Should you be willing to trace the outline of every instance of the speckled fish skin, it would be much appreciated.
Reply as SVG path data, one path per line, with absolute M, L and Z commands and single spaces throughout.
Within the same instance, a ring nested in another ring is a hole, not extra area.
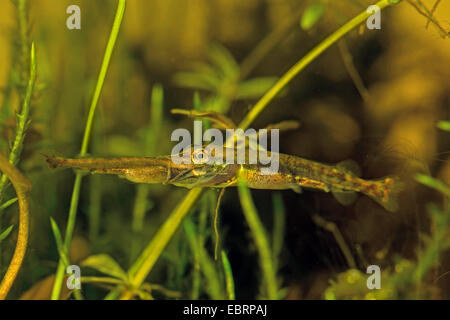
M 397 201 L 397 195 L 403 188 L 403 184 L 398 177 L 386 177 L 376 180 L 366 180 L 359 177 L 351 171 L 338 166 L 325 164 L 305 159 L 295 156 L 283 154 L 279 154 L 279 169 L 277 173 L 272 175 L 263 175 L 261 174 L 259 165 L 243 165 L 243 173 L 249 187 L 256 189 L 295 189 L 299 187 L 321 190 L 325 192 L 336 191 L 350 191 L 363 193 L 377 202 L 389 211 L 396 211 L 398 206 Z

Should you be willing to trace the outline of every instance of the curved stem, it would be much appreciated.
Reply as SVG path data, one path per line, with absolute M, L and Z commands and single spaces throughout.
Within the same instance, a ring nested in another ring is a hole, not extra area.
M 0 155 L 0 170 L 9 178 L 16 192 L 19 204 L 19 225 L 18 236 L 15 250 L 11 261 L 4 277 L 0 285 L 0 300 L 5 299 L 19 271 L 25 256 L 28 241 L 29 229 L 29 203 L 28 194 L 31 189 L 31 183 L 21 174 L 19 170 L 12 165 L 3 155 Z
M 4 156 L 0 155 L 0 169 L 4 174 L 1 179 L 0 186 L 5 187 L 7 177 L 12 183 L 17 195 L 19 203 L 19 227 L 17 244 L 10 264 L 0 286 L 0 299 L 5 299 L 7 294 L 15 279 L 23 261 L 28 240 L 29 211 L 28 206 L 28 198 L 27 194 L 31 187 L 30 183 L 14 166 L 18 159 L 23 146 L 23 142 L 28 121 L 29 110 L 36 79 L 36 60 L 34 43 L 32 43 L 30 57 L 30 72 L 24 100 L 21 111 L 18 115 L 17 129 L 15 139 L 8 160 Z

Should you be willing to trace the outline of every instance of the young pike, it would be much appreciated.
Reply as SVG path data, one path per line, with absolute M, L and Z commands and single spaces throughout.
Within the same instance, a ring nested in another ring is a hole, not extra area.
M 207 164 L 205 160 L 204 164 L 197 164 L 192 161 L 186 164 L 178 164 L 172 161 L 171 156 L 155 158 L 130 158 L 100 159 L 92 158 L 72 159 L 56 157 L 47 157 L 47 161 L 51 167 L 59 167 L 74 168 L 100 174 L 115 174 L 136 183 L 161 183 L 190 188 L 197 187 L 207 187 L 222 188 L 232 186 L 236 186 L 238 177 L 244 178 L 249 188 L 278 190 L 289 189 L 299 192 L 304 188 L 319 190 L 332 193 L 341 204 L 347 205 L 355 201 L 357 192 L 365 194 L 389 211 L 396 211 L 398 207 L 397 200 L 398 193 L 402 190 L 403 184 L 397 177 L 387 177 L 377 180 L 366 180 L 359 177 L 357 165 L 350 161 L 346 161 L 333 165 L 322 164 L 295 156 L 283 154 L 278 154 L 278 171 L 272 174 L 261 174 L 261 164 Z M 207 150 L 202 149 L 202 157 L 209 157 Z

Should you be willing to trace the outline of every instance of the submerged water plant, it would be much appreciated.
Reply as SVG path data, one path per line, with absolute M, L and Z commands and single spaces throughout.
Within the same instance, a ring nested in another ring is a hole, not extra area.
M 298 245 L 302 240 L 292 240 L 291 212 L 302 210 L 311 214 L 311 233 L 331 232 L 335 255 L 343 254 L 345 263 L 319 279 L 331 279 L 321 294 L 324 299 L 401 299 L 440 297 L 437 288 L 426 281 L 439 256 L 448 250 L 448 184 L 427 174 L 416 175 L 417 182 L 434 189 L 446 199 L 443 205 L 437 204 L 427 206 L 432 230 L 418 243 L 415 257 L 391 254 L 383 263 L 381 277 L 384 289 L 375 293 L 367 289 L 364 258 L 346 232 L 341 230 L 342 224 L 327 216 L 335 209 L 352 224 L 355 218 L 350 211 L 360 212 L 369 207 L 376 217 L 398 218 L 400 191 L 411 192 L 411 183 L 396 176 L 376 173 L 362 179 L 353 162 L 345 161 L 335 165 L 327 165 L 293 155 L 278 154 L 280 170 L 275 176 L 262 175 L 260 165 L 210 164 L 201 163 L 175 164 L 170 156 L 162 157 L 167 148 L 161 141 L 174 124 L 165 108 L 174 102 L 174 93 L 195 90 L 192 110 L 172 109 L 172 114 L 181 114 L 202 121 L 205 127 L 248 129 L 303 71 L 334 45 L 365 22 L 372 14 L 360 5 L 358 14 L 322 40 L 279 77 L 263 75 L 248 79 L 258 64 L 296 27 L 313 37 L 316 28 L 329 12 L 327 3 L 315 1 L 294 11 L 289 19 L 259 44 L 241 63 L 223 46 L 215 44 L 204 53 L 208 61 L 191 64 L 190 72 L 176 72 L 172 79 L 178 88 L 174 89 L 163 80 L 164 87 L 147 74 L 147 65 L 138 65 L 145 55 L 137 45 L 129 52 L 116 46 L 119 35 L 132 37 L 121 27 L 127 20 L 125 14 L 126 0 L 119 0 L 97 78 L 81 89 L 84 94 L 92 83 L 92 91 L 84 131 L 79 132 L 82 142 L 79 154 L 71 158 L 47 156 L 50 166 L 75 168 L 68 215 L 61 218 L 57 214 L 66 203 L 53 195 L 43 202 L 46 229 L 53 231 L 54 241 L 50 245 L 57 256 L 58 263 L 54 274 L 40 264 L 40 258 L 32 256 L 29 263 L 40 267 L 26 281 L 48 275 L 47 282 L 37 283 L 30 291 L 48 286 L 45 298 L 58 299 L 68 298 L 141 299 L 234 299 L 244 297 L 279 299 L 291 297 L 298 279 L 288 281 L 284 267 L 286 247 Z M 20 26 L 21 104 L 8 159 L 14 167 L 18 165 L 29 123 L 31 101 L 36 91 L 37 66 L 34 44 L 30 43 L 26 15 L 27 1 L 18 0 L 18 18 Z M 3 201 L 9 175 L 18 196 L 0 204 L 0 213 L 18 201 L 20 212 L 18 249 L 0 287 L 0 298 L 6 298 L 25 254 L 27 227 L 28 183 L 14 184 L 14 176 L 21 177 L 10 167 L 1 165 L 5 170 L 0 183 L 0 197 Z M 124 124 L 133 114 L 133 96 L 147 90 L 151 108 L 146 108 L 149 120 L 135 119 L 143 128 L 133 135 L 128 128 L 111 137 L 116 125 L 110 119 L 96 118 L 104 86 L 108 81 L 124 90 L 105 95 L 105 105 L 120 99 L 120 110 L 104 110 L 120 114 Z M 273 190 L 292 189 L 300 193 L 302 187 L 331 192 L 340 203 L 351 207 L 319 205 L 322 195 L 296 194 L 284 200 L 278 191 L 269 191 L 270 197 L 262 197 L 249 189 Z M 340 42 L 340 52 L 344 59 L 345 69 L 367 105 L 372 101 L 346 45 Z M 85 172 L 118 175 L 142 184 L 112 188 L 107 177 L 89 177 L 89 185 L 83 186 Z M 67 269 L 71 264 L 82 268 L 81 289 L 67 290 L 65 285 Z M 436 8 L 429 10 L 419 1 L 404 1 L 409 3 L 442 33 L 443 28 L 433 16 Z M 24 172 L 31 175 L 31 181 L 40 185 L 44 179 L 37 174 L 53 172 L 42 166 L 35 170 L 32 160 L 24 164 Z M 0 224 L 0 243 L 3 247 L 16 228 Z M 233 243 L 236 225 L 226 219 L 237 219 L 243 223 L 239 231 L 248 243 Z M 239 112 L 240 121 L 236 126 L 233 105 L 243 105 L 250 100 L 257 101 Z M 297 121 L 291 119 L 268 128 L 298 129 Z M 382 0 L 375 3 L 382 11 L 402 1 Z M 139 76 L 146 79 L 149 88 L 134 87 Z M 59 148 L 65 156 L 73 151 L 66 141 Z M 351 123 L 348 116 L 338 112 L 343 124 Z M 173 186 L 185 186 L 191 189 L 187 194 Z M 437 128 L 448 129 L 448 122 L 440 121 Z M 372 232 L 362 230 L 358 235 L 362 239 Z M 249 266 L 259 271 L 247 277 Z M 89 241 L 84 240 L 85 223 L 88 229 Z M 55 170 L 52 176 L 64 176 L 63 171 Z M 131 82 L 132 94 L 122 84 Z M 51 73 L 44 59 L 43 72 Z M 223 213 L 238 212 L 238 218 Z M 238 260 L 259 262 L 237 264 Z M 55 148 L 46 139 L 42 144 Z M 356 192 L 368 195 L 357 199 Z M 105 159 L 108 153 L 118 157 Z M 357 160 L 363 162 L 364 155 L 359 155 Z M 237 202 L 226 200 L 233 195 Z M 265 210 L 270 202 L 274 209 Z M 206 187 L 221 189 L 219 193 Z M 290 117 L 280 113 L 279 118 Z M 58 181 L 53 181 L 55 191 Z

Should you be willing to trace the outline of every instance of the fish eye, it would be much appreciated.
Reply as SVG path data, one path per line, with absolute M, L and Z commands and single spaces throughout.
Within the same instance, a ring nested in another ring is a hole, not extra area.
M 208 150 L 206 150 L 202 148 L 197 148 L 193 151 L 192 155 L 192 159 L 193 163 L 198 164 L 203 164 L 209 161 L 209 155 L 207 151 Z

